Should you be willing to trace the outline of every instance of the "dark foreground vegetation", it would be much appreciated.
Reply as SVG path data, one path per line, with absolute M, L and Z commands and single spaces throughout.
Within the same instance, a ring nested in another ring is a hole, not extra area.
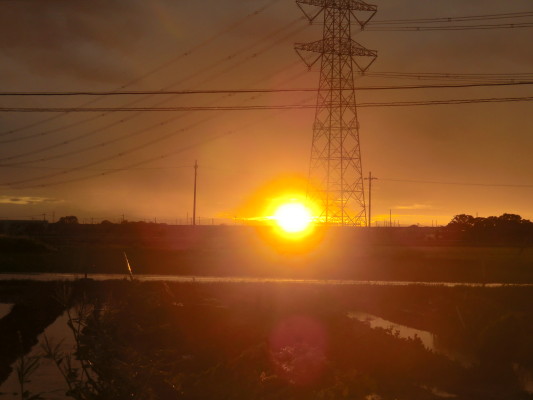
M 0 320 L 1 381 L 8 367 L 19 358 L 16 331 L 20 332 L 24 352 L 36 342 L 38 320 L 57 317 L 58 310 L 68 310 L 76 345 L 74 350 L 57 346 L 57 338 L 48 338 L 43 347 L 43 356 L 53 359 L 64 374 L 70 398 L 79 399 L 366 399 L 437 399 L 447 395 L 459 399 L 532 399 L 524 390 L 524 371 L 533 371 L 533 289 L 525 287 L 480 288 L 341 286 L 324 286 L 285 284 L 211 284 L 117 281 L 98 282 L 84 280 L 70 283 L 3 282 L 1 286 L 0 300 L 17 304 L 9 315 Z M 348 313 L 356 310 L 369 312 L 399 323 L 431 331 L 453 351 L 467 354 L 471 362 L 465 364 L 441 353 L 428 351 L 418 339 L 403 339 L 390 329 L 373 329 L 367 324 L 348 318 Z M 43 390 L 28 383 L 26 387 L 28 397 Z

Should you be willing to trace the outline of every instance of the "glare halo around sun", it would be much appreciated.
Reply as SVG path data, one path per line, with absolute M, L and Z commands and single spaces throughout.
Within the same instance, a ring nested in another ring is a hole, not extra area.
M 273 218 L 282 230 L 288 233 L 298 233 L 302 232 L 308 228 L 312 221 L 312 215 L 310 209 L 301 203 L 287 203 L 278 207 L 275 212 Z

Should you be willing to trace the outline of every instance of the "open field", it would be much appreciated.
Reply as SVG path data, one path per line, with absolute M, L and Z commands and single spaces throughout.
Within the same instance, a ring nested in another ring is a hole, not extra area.
M 153 232 L 111 236 L 63 234 L 52 237 L 20 238 L 0 238 L 0 273 L 37 272 L 126 273 L 125 251 L 135 274 L 158 274 L 212 276 L 241 276 L 373 280 L 533 283 L 533 247 L 476 246 L 456 245 L 420 239 L 401 240 L 402 236 L 393 240 L 387 236 L 387 231 L 382 231 L 382 236 L 377 238 L 350 232 L 327 232 L 302 243 L 287 243 L 277 239 L 268 231 L 242 227 L 204 227 L 196 231 L 189 229 L 177 234 L 157 234 Z

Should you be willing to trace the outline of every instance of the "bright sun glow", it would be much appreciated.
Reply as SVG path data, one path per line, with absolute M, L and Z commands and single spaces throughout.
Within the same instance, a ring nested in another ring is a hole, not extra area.
M 288 233 L 297 233 L 302 232 L 308 228 L 312 221 L 311 211 L 304 204 L 298 203 L 289 203 L 279 206 L 275 212 L 273 217 L 281 229 Z

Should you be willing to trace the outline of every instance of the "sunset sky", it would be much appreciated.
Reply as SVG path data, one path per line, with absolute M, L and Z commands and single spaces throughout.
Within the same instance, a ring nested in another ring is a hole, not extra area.
M 312 109 L 291 110 L 163 112 L 35 113 L 0 112 L 0 218 L 20 219 L 69 215 L 87 218 L 118 220 L 123 213 L 128 220 L 149 219 L 171 223 L 192 213 L 193 163 L 198 159 L 198 215 L 203 219 L 251 217 L 282 192 L 303 190 L 309 162 L 314 113 Z M 0 92 L 25 91 L 205 90 L 317 88 L 319 63 L 309 72 L 293 49 L 293 44 L 321 39 L 321 24 L 309 25 L 293 0 L 127 0 L 0 0 Z M 358 109 L 363 169 L 379 178 L 373 184 L 373 220 L 388 219 L 390 209 L 394 220 L 404 224 L 445 224 L 456 214 L 499 215 L 508 211 L 533 220 L 533 103 L 527 101 L 453 105 L 398 107 L 367 107 Z M 533 81 L 532 28 L 416 31 L 373 31 L 370 27 L 361 33 L 354 28 L 353 39 L 379 54 L 367 77 L 356 76 L 356 86 L 395 86 L 495 81 L 495 76 L 432 80 L 383 76 L 378 73 L 503 74 L 500 79 L 523 73 L 516 80 Z M 0 107 L 113 107 L 271 105 L 314 104 L 315 92 L 256 94 L 201 94 L 174 96 L 40 97 L 0 96 Z M 450 0 L 441 2 L 417 0 L 378 0 L 377 20 L 417 19 L 533 12 L 531 0 Z M 434 89 L 358 91 L 358 103 L 533 96 L 533 85 Z M 533 15 L 526 18 L 495 19 L 424 24 L 415 22 L 389 26 L 452 26 L 533 22 Z

